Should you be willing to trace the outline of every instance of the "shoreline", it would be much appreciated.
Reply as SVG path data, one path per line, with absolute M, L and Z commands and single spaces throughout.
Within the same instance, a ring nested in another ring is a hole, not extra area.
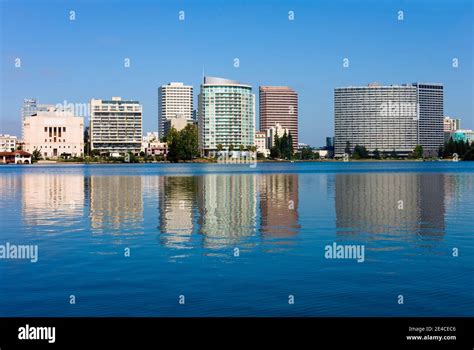
M 266 163 L 283 163 L 287 164 L 310 163 L 395 163 L 399 162 L 420 163 L 454 162 L 452 159 L 429 159 L 425 160 L 417 159 L 402 159 L 398 160 L 394 159 L 364 159 L 344 161 L 342 160 L 327 159 L 325 160 L 257 160 L 253 162 L 228 162 L 220 163 L 216 161 L 205 160 L 177 162 L 175 163 L 166 161 L 156 162 L 142 162 L 130 163 L 124 162 L 110 162 L 104 161 L 94 162 L 54 161 L 50 160 L 46 161 L 35 162 L 31 164 L 0 164 L 3 165 L 135 165 L 158 164 L 200 164 L 243 165 L 257 163 L 263 164 Z M 462 163 L 462 160 L 458 161 Z

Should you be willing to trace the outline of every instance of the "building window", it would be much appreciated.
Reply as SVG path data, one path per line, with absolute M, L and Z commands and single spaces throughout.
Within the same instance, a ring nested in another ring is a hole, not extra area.
M 48 128 L 46 127 L 44 127 L 44 132 L 47 132 L 48 130 Z
M 66 132 L 66 127 L 63 127 L 63 132 Z

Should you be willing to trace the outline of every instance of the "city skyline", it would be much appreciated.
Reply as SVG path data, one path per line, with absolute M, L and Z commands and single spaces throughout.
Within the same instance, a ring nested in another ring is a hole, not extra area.
M 336 4 L 310 4 L 298 2 L 272 4 L 271 10 L 262 2 L 247 8 L 234 4 L 220 4 L 203 9 L 191 2 L 179 3 L 165 2 L 158 6 L 148 2 L 127 10 L 118 2 L 112 8 L 102 3 L 93 6 L 78 3 L 32 4 L 3 2 L 2 66 L 3 86 L 0 102 L 0 127 L 2 133 L 21 135 L 21 106 L 24 98 L 38 98 L 40 103 L 67 101 L 73 103 L 86 103 L 92 98 L 119 96 L 139 100 L 143 106 L 143 131 L 158 130 L 156 115 L 158 104 L 156 93 L 158 87 L 171 81 L 180 81 L 197 88 L 202 78 L 201 73 L 243 81 L 255 88 L 264 85 L 290 85 L 299 95 L 299 114 L 300 142 L 321 146 L 326 136 L 333 135 L 333 89 L 339 86 L 362 85 L 375 81 L 382 84 L 421 81 L 442 83 L 445 87 L 445 114 L 463 120 L 463 129 L 473 129 L 473 104 L 471 80 L 466 78 L 472 75 L 471 31 L 472 9 L 468 1 L 457 1 L 430 7 L 422 2 L 385 4 L 369 1 L 362 4 L 344 3 L 348 11 L 340 12 Z M 147 43 L 154 42 L 174 50 L 166 58 Z M 357 25 L 367 20 L 378 28 L 374 34 Z M 104 22 L 104 32 L 94 36 L 94 25 L 99 19 Z M 386 35 L 392 44 L 379 51 L 380 35 Z M 11 21 L 20 12 L 25 19 L 24 25 L 17 27 Z M 213 36 L 202 41 L 199 36 L 214 28 Z M 134 22 L 140 20 L 139 25 L 120 26 L 124 19 Z M 104 48 L 100 56 L 90 57 L 89 51 Z M 397 20 L 397 12 L 404 10 L 404 21 Z M 69 11 L 75 11 L 75 21 L 69 20 Z M 21 58 L 21 67 L 15 68 L 15 58 Z M 238 36 L 231 26 L 239 23 Z M 184 21 L 179 20 L 179 11 L 184 11 Z M 294 20 L 289 20 L 289 10 L 294 12 Z M 78 50 L 69 50 L 68 46 L 78 45 Z M 129 59 L 129 68 L 124 67 L 125 59 Z M 412 55 L 413 50 L 419 50 L 420 55 Z M 206 21 L 210 17 L 214 18 L 213 24 Z M 444 25 L 440 29 L 439 22 L 442 18 Z M 33 29 L 35 33 L 34 41 L 30 34 Z M 459 66 L 453 67 L 455 57 Z M 343 66 L 345 57 L 349 67 Z M 196 93 L 193 102 L 197 105 Z M 222 14 L 232 13 L 231 17 Z

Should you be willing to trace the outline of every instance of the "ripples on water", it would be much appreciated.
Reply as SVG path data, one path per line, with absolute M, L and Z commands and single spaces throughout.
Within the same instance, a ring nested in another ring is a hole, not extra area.
M 88 166 L 8 166 L 0 168 L 2 226 L 0 243 L 39 244 L 39 261 L 34 264 L 23 261 L 1 260 L 0 316 L 16 315 L 33 316 L 69 315 L 80 316 L 198 316 L 202 315 L 243 316 L 368 316 L 450 316 L 474 314 L 474 271 L 471 257 L 474 252 L 472 221 L 474 214 L 474 168 L 470 163 L 432 164 L 408 163 L 260 164 L 254 172 L 243 166 L 190 165 Z M 325 246 L 335 243 L 365 246 L 365 261 L 324 259 Z M 178 295 L 186 296 L 186 305 L 178 305 Z M 77 305 L 69 305 L 69 297 L 76 295 Z M 287 304 L 290 294 L 295 296 L 295 305 Z M 404 296 L 404 305 L 397 304 L 398 294 Z M 453 249 L 459 250 L 459 256 L 453 258 Z

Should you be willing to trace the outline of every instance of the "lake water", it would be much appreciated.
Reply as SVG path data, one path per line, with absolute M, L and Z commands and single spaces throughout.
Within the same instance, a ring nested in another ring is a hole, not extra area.
M 253 168 L 243 165 L 181 164 L 119 165 L 62 165 L 0 166 L 1 218 L 0 245 L 38 245 L 38 262 L 23 259 L 0 259 L 0 316 L 474 316 L 474 162 L 382 162 L 358 163 L 265 163 Z M 353 246 L 364 252 L 363 259 L 327 257 L 328 246 L 332 248 Z

